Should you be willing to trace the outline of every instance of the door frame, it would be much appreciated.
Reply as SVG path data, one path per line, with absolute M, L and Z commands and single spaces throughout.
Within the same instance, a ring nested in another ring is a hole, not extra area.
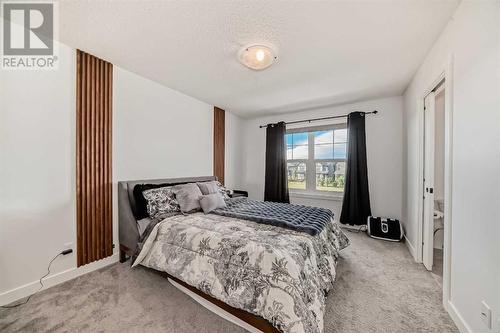
M 446 62 L 439 69 L 438 75 L 434 76 L 434 80 L 430 82 L 420 96 L 417 106 L 419 121 L 419 134 L 418 197 L 418 220 L 416 252 L 417 257 L 416 261 L 421 263 L 423 258 L 423 235 L 424 231 L 423 216 L 424 195 L 423 191 L 424 161 L 424 100 L 427 95 L 438 86 L 441 81 L 445 80 L 444 84 L 445 94 L 445 132 L 444 136 L 445 140 L 444 149 L 445 158 L 444 169 L 444 223 L 443 256 L 443 306 L 448 309 L 451 298 L 450 285 L 451 287 L 452 239 L 452 182 L 453 178 L 452 173 L 453 129 L 453 54 L 448 57 Z

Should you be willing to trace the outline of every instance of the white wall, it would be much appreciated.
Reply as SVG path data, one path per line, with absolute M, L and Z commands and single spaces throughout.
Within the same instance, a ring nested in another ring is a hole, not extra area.
M 65 243 L 76 241 L 76 203 L 75 199 L 76 183 L 76 143 L 75 84 L 76 80 L 75 51 L 61 44 L 59 51 L 59 69 L 55 71 L 1 71 L 0 76 L 0 303 L 5 292 L 34 281 L 45 273 L 49 260 L 61 251 Z M 52 267 L 52 272 L 60 272 L 76 266 L 76 255 L 70 254 L 55 261 Z
M 406 167 L 407 181 L 405 185 L 407 201 L 406 208 L 408 238 L 415 244 L 417 239 L 418 213 L 417 189 L 419 185 L 418 165 L 419 137 L 419 112 L 417 103 L 422 94 L 441 73 L 448 59 L 453 56 L 453 83 L 452 102 L 453 106 L 452 201 L 451 303 L 456 310 L 452 315 L 463 320 L 460 325 L 463 331 L 478 332 L 498 332 L 500 328 L 500 214 L 499 208 L 500 202 L 500 3 L 491 1 L 464 1 L 460 5 L 449 24 L 429 53 L 404 94 L 406 139 L 407 144 Z M 493 310 L 493 331 L 486 329 L 480 318 L 480 303 L 484 299 Z
M 213 160 L 213 108 L 214 107 L 120 68 L 114 67 L 113 122 L 113 161 L 114 179 L 119 180 L 148 179 L 212 175 Z
M 60 44 L 59 69 L 55 71 L 1 71 L 0 79 L 0 304 L 4 304 L 29 294 L 38 288 L 38 279 L 45 274 L 48 261 L 61 251 L 66 243 L 72 243 L 76 249 L 76 109 L 76 57 L 75 50 Z M 211 175 L 213 159 L 212 139 L 214 107 L 114 66 L 113 123 L 114 243 L 118 244 L 116 201 L 116 181 L 121 180 Z M 57 259 L 53 264 L 46 286 L 52 285 L 117 260 L 116 247 L 114 256 L 107 260 L 77 268 L 75 253 Z M 230 124 L 239 120 L 227 114 Z M 237 151 L 231 142 L 229 156 Z M 232 142 L 233 131 L 229 131 L 227 141 Z
M 245 129 L 244 152 L 244 180 L 243 187 L 249 191 L 250 198 L 262 199 L 264 192 L 265 164 L 265 129 L 260 129 L 259 125 L 280 121 L 290 121 L 345 114 L 354 110 L 365 111 L 379 110 L 379 114 L 366 117 L 367 155 L 369 184 L 372 211 L 373 215 L 401 218 L 402 202 L 402 164 L 403 160 L 402 145 L 402 118 L 403 114 L 401 97 L 392 97 L 339 106 L 304 111 L 300 112 L 246 120 L 244 124 Z M 336 217 L 340 217 L 341 199 L 335 200 L 330 199 L 310 198 L 291 196 L 292 203 L 296 203 L 331 208 Z M 318 122 L 313 125 L 324 124 Z

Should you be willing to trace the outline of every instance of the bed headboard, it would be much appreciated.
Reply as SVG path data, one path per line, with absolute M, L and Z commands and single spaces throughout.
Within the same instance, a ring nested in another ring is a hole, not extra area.
M 175 185 L 187 183 L 217 180 L 217 177 L 213 176 L 205 176 L 201 177 L 172 178 L 162 179 L 144 180 L 122 181 L 118 181 L 118 206 L 119 234 L 120 250 L 125 252 L 130 256 L 134 254 L 137 245 L 140 237 L 137 225 L 137 221 L 134 214 L 136 210 L 133 192 L 135 185 L 140 184 L 162 184 Z

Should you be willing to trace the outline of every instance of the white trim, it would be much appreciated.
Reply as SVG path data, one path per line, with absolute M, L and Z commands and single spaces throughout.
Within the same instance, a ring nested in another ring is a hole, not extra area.
M 451 254 L 452 246 L 452 184 L 453 169 L 452 171 L 453 133 L 452 131 L 453 127 L 453 55 L 451 55 L 446 67 L 445 72 L 446 81 L 445 82 L 445 147 L 444 151 L 445 155 L 444 176 L 445 189 L 444 198 L 444 223 L 443 256 L 443 302 L 447 301 L 451 302 L 451 268 L 452 258 Z
M 426 94 L 425 93 L 423 98 L 418 99 L 417 104 L 419 126 L 418 133 L 418 140 L 419 144 L 418 151 L 418 175 L 417 173 L 418 181 L 417 195 L 418 201 L 418 214 L 417 218 L 418 224 L 417 233 L 416 256 L 415 261 L 421 263 L 423 259 L 423 198 L 424 194 L 423 185 L 424 161 L 424 139 L 424 102 Z
M 335 192 L 339 194 L 327 194 L 312 192 L 306 192 L 290 191 L 290 194 L 289 192 L 290 197 L 303 198 L 318 199 L 325 200 L 342 201 L 343 199 L 343 193 L 341 192 Z
M 436 97 L 437 96 L 444 90 L 445 90 L 445 84 L 441 84 L 436 88 L 435 93 Z
M 445 308 L 461 333 L 471 333 L 473 332 L 464 319 L 450 300 L 445 303 Z
M 175 287 L 182 292 L 189 296 L 198 303 L 210 311 L 223 318 L 235 324 L 252 333 L 262 333 L 262 331 L 249 324 L 235 316 L 212 303 L 195 293 L 169 278 L 168 277 L 168 281 Z
M 414 258 L 415 262 L 420 263 L 417 259 L 417 254 L 414 246 L 413 245 L 406 236 L 406 233 L 404 236 L 405 242 L 407 246 L 409 251 L 413 258 Z
M 286 135 L 291 135 L 299 133 L 307 134 L 307 145 L 308 153 L 307 158 L 297 158 L 287 159 L 287 163 L 300 163 L 305 164 L 306 168 L 305 175 L 305 189 L 302 190 L 298 189 L 293 189 L 289 192 L 294 192 L 306 198 L 308 196 L 315 199 L 336 200 L 339 194 L 343 197 L 343 191 L 341 192 L 328 193 L 328 191 L 316 190 L 316 164 L 321 162 L 330 163 L 348 162 L 346 158 L 336 158 L 333 155 L 331 159 L 317 159 L 315 155 L 315 132 L 319 130 L 331 130 L 334 132 L 338 129 L 347 129 L 347 122 L 344 120 L 341 124 L 331 124 L 320 126 L 314 126 L 300 127 L 292 129 L 287 128 Z M 333 133 L 333 139 L 332 144 L 335 144 L 339 142 L 335 139 L 335 134 Z
M 426 191 L 423 197 L 423 205 L 422 209 L 423 213 L 423 242 L 422 261 L 427 270 L 432 271 L 433 266 L 434 240 L 434 209 L 435 204 L 434 191 L 427 192 L 427 188 L 435 188 L 434 180 L 435 176 L 435 127 L 436 105 L 436 94 L 432 90 L 424 99 L 424 148 L 423 165 L 424 163 L 423 181 L 423 189 L 425 186 Z
M 44 286 L 41 290 L 43 290 L 91 272 L 113 264 L 119 261 L 119 253 L 117 252 L 111 256 L 101 260 L 79 267 L 74 267 L 61 272 L 58 272 L 50 275 L 42 281 Z M 39 280 L 34 281 L 16 288 L 0 294 L 0 306 L 8 304 L 28 296 L 36 292 L 39 287 Z

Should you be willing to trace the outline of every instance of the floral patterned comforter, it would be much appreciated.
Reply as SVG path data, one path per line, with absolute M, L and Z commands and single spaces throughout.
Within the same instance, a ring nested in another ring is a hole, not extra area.
M 315 333 L 323 331 L 323 316 L 327 292 L 331 289 L 335 278 L 335 268 L 340 250 L 348 245 L 349 241 L 337 224 L 332 221 L 318 236 L 312 236 L 305 233 L 240 219 L 200 213 L 186 215 L 178 215 L 167 218 L 155 226 L 145 243 L 133 266 L 140 264 L 167 273 L 232 306 L 263 317 L 279 330 L 285 332 L 298 332 Z

